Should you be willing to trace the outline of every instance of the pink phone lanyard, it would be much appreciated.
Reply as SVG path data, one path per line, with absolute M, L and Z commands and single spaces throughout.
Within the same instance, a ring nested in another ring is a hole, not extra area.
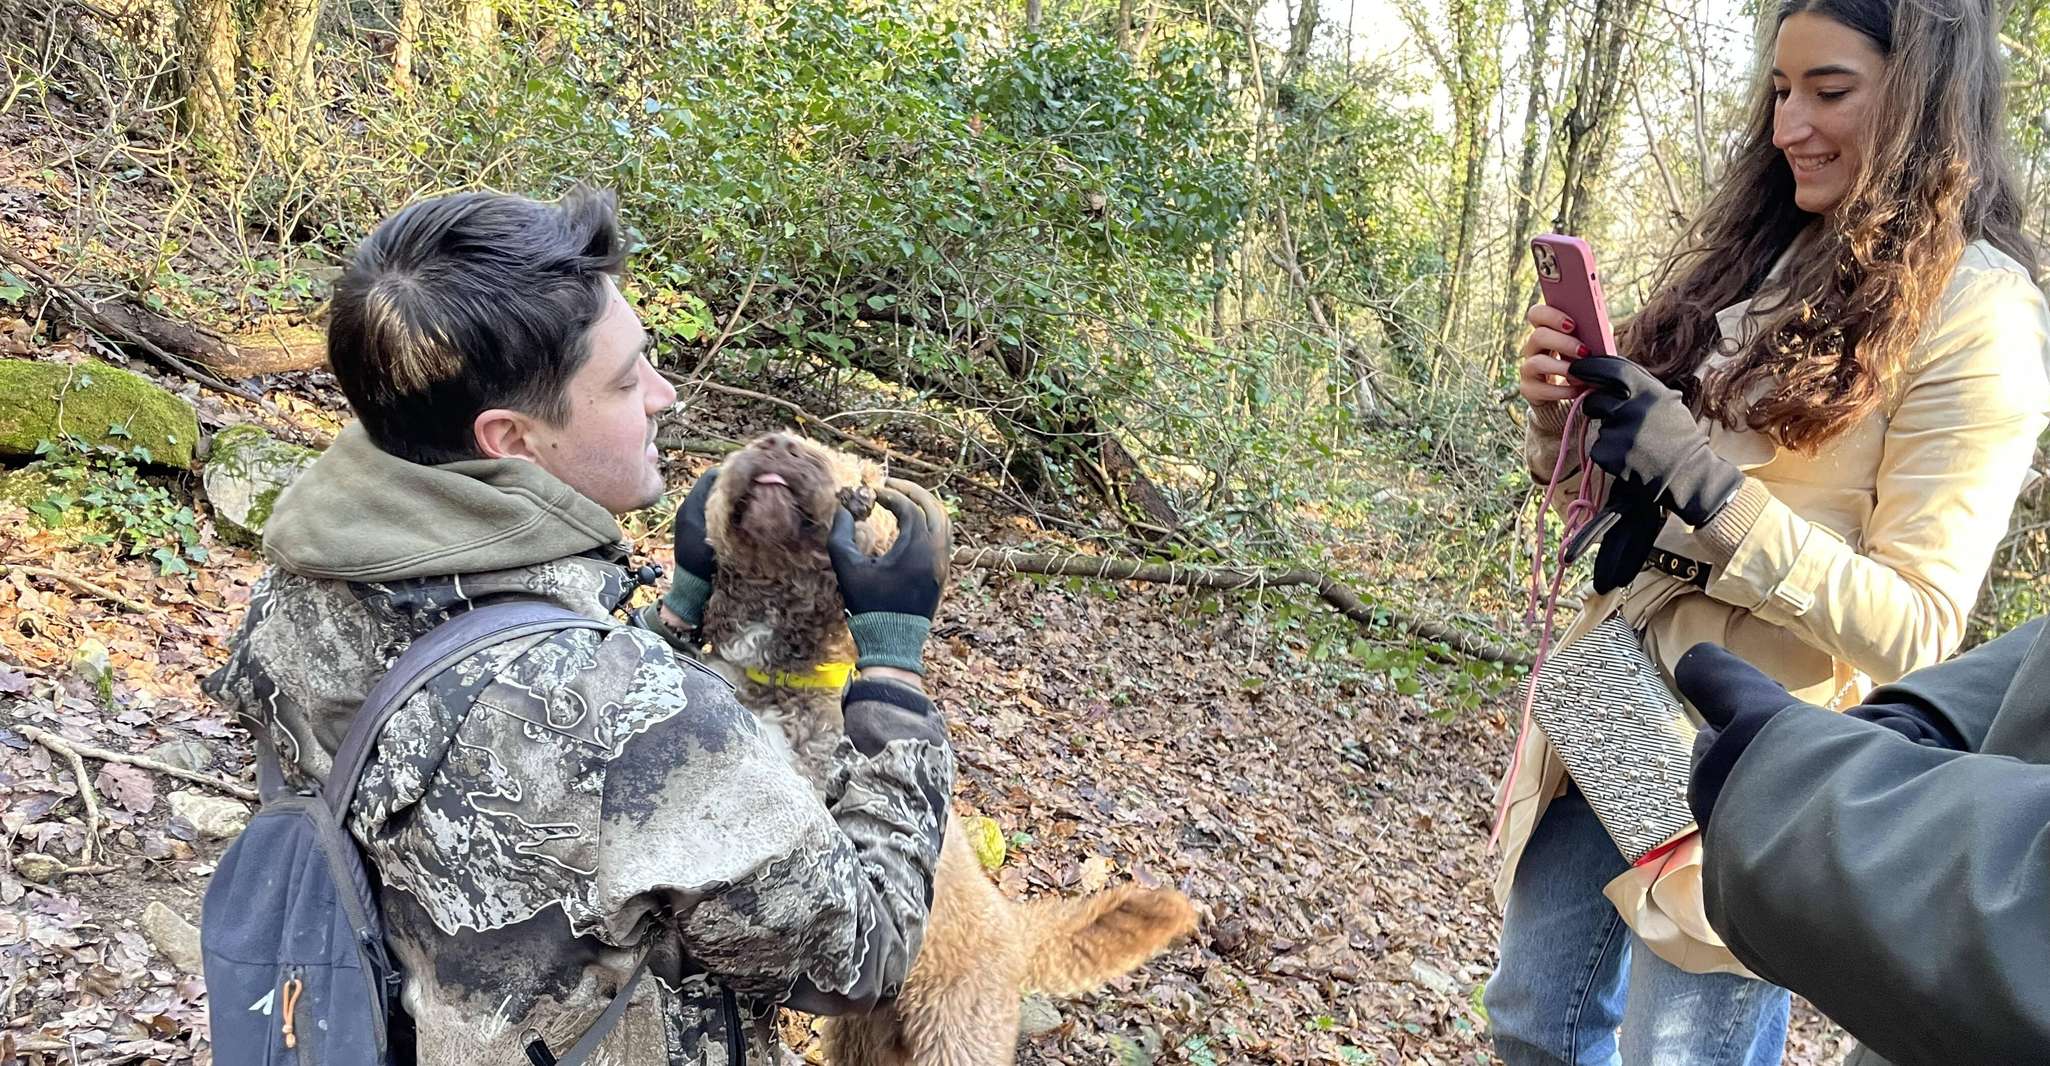
M 1582 409 L 1588 391 L 1584 390 L 1572 400 L 1560 435 L 1561 444 L 1535 525 L 1531 575 L 1527 594 L 1526 621 L 1540 624 L 1538 648 L 1529 676 L 1512 762 L 1501 793 L 1489 841 L 1490 850 L 1498 845 L 1515 785 L 1521 769 L 1522 741 L 1532 727 L 1532 708 L 1541 671 L 1550 651 L 1557 607 L 1568 565 L 1563 553 L 1579 531 L 1592 520 L 1604 503 L 1606 481 L 1592 471 L 1587 419 Z M 1564 532 L 1553 562 L 1557 565 L 1548 580 L 1546 575 L 1547 551 L 1546 517 L 1554 505 L 1559 482 L 1565 475 L 1569 453 L 1578 458 L 1582 479 L 1576 496 L 1563 513 Z

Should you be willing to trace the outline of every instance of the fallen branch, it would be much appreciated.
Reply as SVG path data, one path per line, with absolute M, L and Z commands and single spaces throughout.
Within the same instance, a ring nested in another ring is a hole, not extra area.
M 25 737 L 42 745 L 70 762 L 85 811 L 86 821 L 85 839 L 81 854 L 82 866 L 92 866 L 101 820 L 96 794 L 88 777 L 79 747 L 61 737 L 32 726 L 23 725 L 16 727 Z
M 1022 554 L 993 549 L 960 549 L 953 551 L 952 564 L 998 571 L 1159 583 L 1184 587 L 1228 590 L 1252 588 L 1310 587 L 1329 604 L 1357 623 L 1371 625 L 1383 620 L 1431 641 L 1440 642 L 1465 655 L 1504 664 L 1529 666 L 1533 660 L 1525 651 L 1507 644 L 1474 636 L 1444 624 L 1384 606 L 1371 605 L 1344 584 L 1327 575 L 1307 570 L 1274 570 L 1254 568 L 1206 567 L 1082 555 Z
M 60 282 L 46 270 L 4 244 L 0 244 L 0 257 L 24 271 L 52 297 L 68 305 L 80 323 L 109 338 L 135 345 L 163 364 L 184 376 L 216 390 L 261 403 L 263 399 L 254 393 L 231 384 L 186 362 L 134 328 L 133 324 L 122 321 L 102 311 L 98 305 Z
M 215 776 L 184 769 L 147 756 L 118 752 L 77 741 L 68 740 L 33 726 L 17 725 L 16 729 L 26 737 L 54 750 L 67 749 L 85 757 L 110 762 L 119 762 L 205 786 L 249 802 L 259 802 L 260 797 L 256 791 Z
M 149 614 L 149 608 L 116 592 L 82 578 L 52 569 L 22 563 L 0 562 L 0 572 L 17 571 L 27 575 L 57 581 L 74 589 L 111 602 L 133 613 L 140 614 Z

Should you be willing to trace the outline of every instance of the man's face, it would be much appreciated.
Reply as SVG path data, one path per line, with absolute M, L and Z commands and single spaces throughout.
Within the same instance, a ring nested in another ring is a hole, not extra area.
M 610 279 L 605 280 L 608 304 L 589 334 L 590 356 L 568 383 L 569 416 L 560 428 L 533 421 L 526 427 L 529 456 L 550 473 L 616 515 L 651 506 L 660 499 L 664 488 L 659 455 L 654 445 L 655 415 L 675 403 L 675 389 L 655 371 L 645 354 L 648 338 L 638 317 Z

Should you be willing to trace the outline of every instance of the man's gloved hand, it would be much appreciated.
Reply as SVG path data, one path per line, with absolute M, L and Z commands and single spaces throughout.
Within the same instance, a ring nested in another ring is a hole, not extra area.
M 1569 375 L 1593 388 L 1582 409 L 1601 424 L 1590 455 L 1594 463 L 1618 481 L 1638 488 L 1693 527 L 1705 526 L 1736 494 L 1745 480 L 1741 471 L 1711 450 L 1707 433 L 1698 425 L 1681 396 L 1638 365 L 1614 356 L 1593 356 L 1572 361 Z
M 893 478 L 878 495 L 877 502 L 891 511 L 898 523 L 898 538 L 887 553 L 875 557 L 860 550 L 853 541 L 854 519 L 843 507 L 837 512 L 828 547 L 858 653 L 857 668 L 890 667 L 923 675 L 922 649 L 941 598 L 951 556 L 950 523 L 942 506 L 922 488 Z
M 1747 662 L 1718 645 L 1703 643 L 1693 646 L 1674 667 L 1675 685 L 1707 722 L 1695 739 L 1688 800 L 1698 825 L 1705 830 L 1724 784 L 1748 745 L 1772 718 L 1789 707 L 1801 704 L 1783 686 Z
M 1859 705 L 1844 712 L 1846 717 L 1863 720 L 1900 734 L 1908 740 L 1926 747 L 1958 751 L 1968 750 L 1966 741 L 1947 721 L 1927 708 L 1911 702 Z
M 719 468 L 715 466 L 700 477 L 677 510 L 674 521 L 676 567 L 662 604 L 694 630 L 700 625 L 716 573 L 716 558 L 707 538 L 705 507 L 718 478 Z

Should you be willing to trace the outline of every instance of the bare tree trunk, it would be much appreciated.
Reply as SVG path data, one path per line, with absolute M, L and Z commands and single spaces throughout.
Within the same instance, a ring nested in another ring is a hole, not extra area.
M 1290 41 L 1277 80 L 1279 84 L 1286 85 L 1293 81 L 1306 64 L 1319 22 L 1319 0 L 1301 0 L 1291 27 Z
M 1042 16 L 1042 0 L 1026 0 L 1026 30 L 1031 31 L 1036 31 L 1040 24 Z
M 317 88 L 312 61 L 312 47 L 322 0 L 269 0 L 258 8 L 252 36 L 245 57 L 260 98 L 268 98 L 261 106 L 286 108 L 296 112 L 300 104 L 313 96 Z
M 1128 53 L 1132 51 L 1132 37 L 1134 21 L 1134 0 L 1119 0 L 1117 16 L 1117 38 L 1119 49 Z
M 1648 0 L 1595 0 L 1591 27 L 1574 86 L 1572 107 L 1567 118 L 1567 143 L 1560 209 L 1555 222 L 1562 233 L 1582 233 L 1593 197 L 1595 177 L 1604 170 L 1630 55 L 1629 42 L 1640 28 Z
M 1526 7 L 1530 43 L 1527 57 L 1528 85 L 1521 152 L 1515 186 L 1510 190 L 1513 217 L 1507 254 L 1508 260 L 1499 320 L 1505 333 L 1498 347 L 1501 359 L 1511 359 L 1520 335 L 1525 291 L 1523 269 L 1528 257 L 1526 246 L 1532 234 L 1537 204 L 1542 197 L 1540 161 L 1547 154 L 1541 149 L 1550 124 L 1545 121 L 1545 67 L 1560 0 L 1539 0 L 1535 7 Z M 1493 379 L 1499 364 L 1490 364 L 1489 381 Z
M 233 0 L 185 0 L 179 20 L 179 35 L 183 61 L 181 76 L 184 98 L 181 108 L 182 122 L 204 155 L 217 165 L 231 166 L 237 157 L 237 70 L 239 51 L 239 29 Z
M 1488 109 L 1500 86 L 1499 56 L 1502 0 L 1453 0 L 1444 13 L 1445 30 L 1442 41 L 1431 29 L 1434 14 L 1417 0 L 1399 0 L 1399 11 L 1434 63 L 1450 95 L 1454 121 L 1454 166 L 1451 196 L 1458 203 L 1457 214 L 1449 221 L 1445 241 L 1449 250 L 1447 270 L 1439 285 L 1441 312 L 1436 331 L 1437 350 L 1433 356 L 1429 379 L 1435 387 L 1442 368 L 1442 355 L 1453 339 L 1464 276 L 1471 260 L 1476 217 L 1480 209 L 1486 157 L 1492 139 L 1487 126 Z
M 420 0 L 399 0 L 396 31 L 397 39 L 394 47 L 391 86 L 396 93 L 409 94 L 416 84 L 414 69 L 415 49 L 422 14 Z
M 461 21 L 466 41 L 474 48 L 482 47 L 494 39 L 498 31 L 498 16 L 492 0 L 462 0 L 460 9 Z

